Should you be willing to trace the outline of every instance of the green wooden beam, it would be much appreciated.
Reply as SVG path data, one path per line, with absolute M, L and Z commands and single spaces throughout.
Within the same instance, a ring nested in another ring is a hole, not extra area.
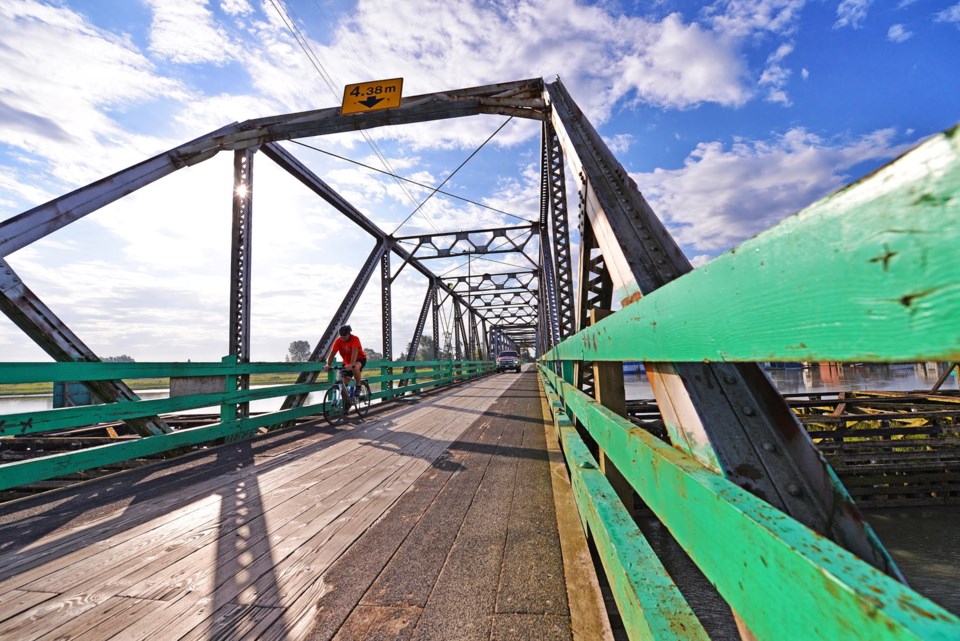
M 821 536 L 642 429 L 601 406 L 545 367 L 539 368 L 545 382 L 584 426 L 648 505 L 758 639 L 855 641 L 863 639 L 874 641 L 910 640 L 943 641 L 960 639 L 960 619 Z
M 960 134 L 956 127 L 927 140 L 909 153 L 858 182 L 827 197 L 722 256 L 660 288 L 594 326 L 566 340 L 544 356 L 545 360 L 742 361 L 960 361 L 960 334 L 956 328 L 960 310 L 960 262 L 955 258 L 960 241 Z
M 176 431 L 168 434 L 146 437 L 140 439 L 95 447 L 0 465 L 0 490 L 7 489 L 46 479 L 54 478 L 127 460 L 147 456 L 243 433 L 265 426 L 278 424 L 298 418 L 315 414 L 322 411 L 322 404 L 302 407 L 239 420 Z
M 624 623 L 624 627 L 630 639 L 673 641 L 684 640 L 709 640 L 707 633 L 617 495 L 570 421 L 562 414 L 554 414 L 554 424 L 560 436 L 581 518 L 592 535 Z M 547 388 L 547 401 L 557 400 Z
M 26 435 L 64 429 L 68 429 L 141 417 L 185 411 L 204 407 L 253 401 L 299 393 L 323 391 L 329 386 L 325 383 L 318 384 L 282 385 L 228 393 L 202 394 L 163 399 L 119 402 L 4 415 L 0 415 L 0 436 Z

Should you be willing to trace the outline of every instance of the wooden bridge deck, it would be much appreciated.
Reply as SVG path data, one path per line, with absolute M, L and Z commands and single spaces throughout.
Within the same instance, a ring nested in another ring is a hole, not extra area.
M 573 631 L 565 576 L 591 573 L 581 548 L 562 553 L 552 483 L 544 429 L 540 392 L 533 372 L 490 377 L 371 414 L 363 423 L 354 418 L 337 429 L 306 425 L 242 443 L 215 448 L 0 508 L 0 639 L 571 639 Z M 574 613 L 593 607 L 575 598 Z

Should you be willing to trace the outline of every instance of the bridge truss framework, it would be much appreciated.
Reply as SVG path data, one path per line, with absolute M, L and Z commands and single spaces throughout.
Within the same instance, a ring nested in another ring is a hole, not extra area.
M 241 362 L 249 362 L 254 160 L 258 154 L 270 159 L 373 238 L 375 244 L 309 357 L 320 361 L 329 353 L 338 327 L 347 321 L 375 272 L 381 273 L 383 353 L 394 354 L 392 283 L 408 265 L 429 280 L 406 358 L 414 358 L 431 315 L 435 357 L 440 348 L 438 310 L 445 302 L 452 302 L 456 356 L 489 358 L 504 347 L 533 346 L 540 355 L 589 324 L 592 310 L 626 306 L 692 269 L 689 261 L 559 80 L 531 79 L 404 98 L 396 109 L 342 116 L 338 107 L 234 123 L 0 223 L 0 309 L 56 361 L 95 361 L 99 358 L 31 291 L 6 260 L 8 255 L 163 177 L 224 152 L 234 152 L 235 187 L 231 257 L 229 350 Z M 279 143 L 284 140 L 483 114 L 508 115 L 542 122 L 540 219 L 531 225 L 397 237 L 383 231 Z M 758 365 L 748 363 L 647 363 L 646 368 L 673 445 L 889 574 L 901 578 L 889 555 L 863 521 L 788 407 Z M 430 259 L 511 252 L 525 256 L 531 267 L 511 272 L 439 277 L 428 268 Z M 569 173 L 579 194 L 580 267 L 573 266 L 567 200 Z M 120 380 L 92 385 L 92 393 L 105 403 L 137 397 Z M 580 362 L 564 375 L 581 389 L 593 393 L 592 365 Z M 130 426 L 143 436 L 170 431 L 160 418 L 133 421 Z M 284 408 L 302 405 L 304 397 L 287 397 Z M 317 373 L 302 374 L 300 382 L 314 382 Z M 536 256 L 527 254 L 536 236 Z M 244 389 L 249 382 L 241 377 L 237 386 Z

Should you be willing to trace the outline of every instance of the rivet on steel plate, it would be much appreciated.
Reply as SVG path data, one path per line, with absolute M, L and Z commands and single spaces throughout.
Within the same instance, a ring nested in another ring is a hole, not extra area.
M 769 453 L 771 453 L 775 451 L 775 446 L 772 442 L 766 441 L 768 442 L 763 442 L 762 446 L 763 450 Z
M 757 413 L 756 412 L 754 408 L 749 406 L 744 406 L 742 409 L 743 414 L 747 415 L 748 416 L 753 416 Z
M 787 492 L 792 496 L 797 497 L 802 494 L 801 489 L 798 485 L 794 483 L 787 484 Z

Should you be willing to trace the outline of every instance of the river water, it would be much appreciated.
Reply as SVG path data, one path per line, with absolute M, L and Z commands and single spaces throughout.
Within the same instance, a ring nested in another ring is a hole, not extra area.
M 960 506 L 875 509 L 866 512 L 866 517 L 885 544 L 913 588 L 952 612 L 960 614 Z M 874 365 L 780 369 L 769 369 L 768 373 L 781 394 L 793 393 L 861 390 L 865 389 L 906 391 L 932 388 L 943 368 L 934 364 Z M 706 596 L 712 589 L 691 565 L 683 560 L 685 556 L 655 519 L 640 524 L 654 547 L 681 584 L 681 577 L 687 577 L 694 584 L 691 602 L 699 602 L 695 609 L 715 638 L 738 638 L 727 608 L 718 599 Z M 50 394 L 14 397 L 0 397 L 0 415 L 49 409 L 53 403 Z M 625 386 L 627 399 L 654 398 L 644 374 L 626 375 Z M 278 410 L 283 398 L 252 402 L 251 410 L 257 412 Z M 167 390 L 138 391 L 142 399 L 167 398 Z M 953 375 L 944 385 L 944 389 L 957 389 L 957 378 Z M 204 408 L 195 412 L 215 412 L 217 408 Z

